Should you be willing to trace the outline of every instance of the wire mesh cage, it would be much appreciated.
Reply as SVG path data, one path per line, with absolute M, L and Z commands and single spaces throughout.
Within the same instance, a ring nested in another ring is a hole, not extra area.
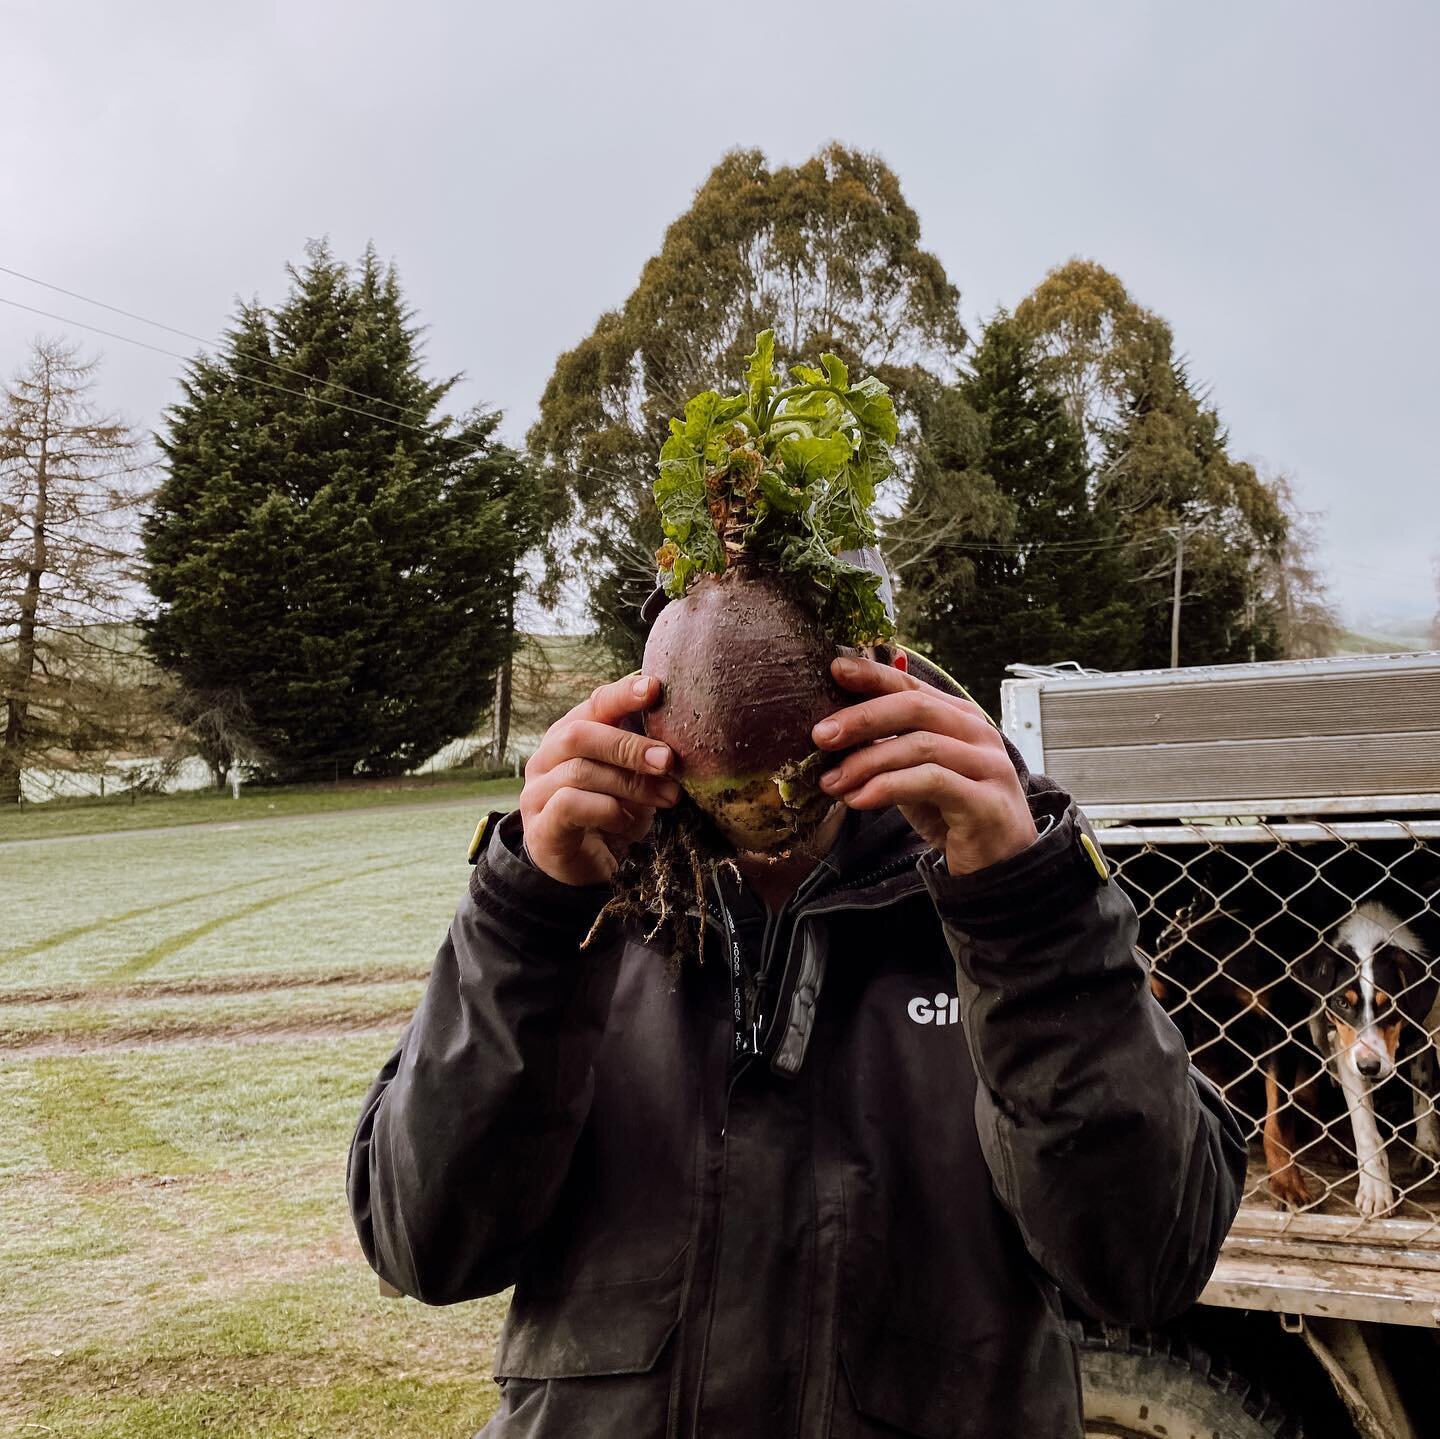
M 1195 1066 L 1218 1087 L 1247 1126 L 1253 1148 L 1244 1205 L 1253 1214 L 1261 1206 L 1287 1216 L 1286 1227 L 1311 1227 L 1330 1236 L 1404 1230 L 1407 1243 L 1440 1244 L 1440 903 L 1440 820 L 1373 819 L 1266 823 L 1115 825 L 1098 831 L 1118 881 L 1129 893 L 1140 917 L 1139 950 L 1150 971 L 1152 989 L 1186 1039 Z

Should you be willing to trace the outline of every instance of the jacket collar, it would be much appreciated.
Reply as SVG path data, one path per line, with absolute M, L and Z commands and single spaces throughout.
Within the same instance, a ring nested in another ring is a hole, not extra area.
M 928 846 L 911 828 L 898 809 L 892 807 L 879 811 L 850 811 L 834 847 L 822 862 L 833 876 L 829 883 L 818 887 L 802 906 L 808 908 L 842 892 L 874 902 L 884 902 L 897 887 L 895 881 L 912 873 Z
M 877 907 L 903 897 L 919 885 L 917 864 L 928 848 L 894 807 L 879 811 L 849 811 L 833 846 L 800 883 L 790 904 L 795 917 L 845 901 L 845 907 Z M 742 898 L 735 893 L 735 881 L 718 873 L 713 882 L 717 895 L 735 912 L 759 905 L 751 893 Z M 712 898 L 711 922 L 719 923 Z

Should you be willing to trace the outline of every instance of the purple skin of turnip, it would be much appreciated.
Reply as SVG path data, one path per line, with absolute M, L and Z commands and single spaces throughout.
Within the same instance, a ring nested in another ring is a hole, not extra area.
M 842 651 L 778 577 L 740 564 L 718 577 L 702 576 L 682 598 L 665 605 L 650 632 L 642 669 L 662 681 L 662 701 L 643 716 L 646 733 L 668 745 L 676 754 L 675 778 L 730 844 L 743 853 L 779 854 L 808 838 L 832 806 L 816 783 L 822 770 L 843 756 L 818 754 L 811 737 L 813 726 L 853 699 L 837 686 L 830 673 L 830 662 Z

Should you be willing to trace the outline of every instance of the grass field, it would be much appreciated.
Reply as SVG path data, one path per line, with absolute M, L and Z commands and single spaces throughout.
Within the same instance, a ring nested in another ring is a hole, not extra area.
M 519 782 L 509 779 L 487 779 L 472 771 L 452 770 L 387 780 L 348 780 L 341 783 L 281 787 L 243 786 L 238 800 L 227 791 L 191 791 L 178 794 L 72 798 L 19 807 L 0 815 L 0 842 L 192 824 L 229 823 L 244 819 L 271 818 L 386 806 L 468 799 L 483 807 L 490 796 L 514 794 Z
M 464 853 L 478 814 L 513 799 L 491 787 L 410 803 L 47 839 L 0 845 L 0 1433 L 123 1439 L 419 1435 L 429 1439 L 468 1439 L 495 1404 L 489 1369 L 503 1298 L 441 1310 L 380 1298 L 354 1238 L 343 1195 L 344 1155 L 363 1093 L 411 1011 L 469 874 Z M 228 821 L 236 801 L 213 804 Z M 12 821 L 3 838 L 25 835 Z

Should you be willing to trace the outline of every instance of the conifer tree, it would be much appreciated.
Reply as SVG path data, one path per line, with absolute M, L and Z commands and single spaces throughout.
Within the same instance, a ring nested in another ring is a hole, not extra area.
M 1091 261 L 1074 259 L 1052 270 L 1017 309 L 1015 319 L 1039 348 L 1042 378 L 1066 399 L 1067 410 L 1083 431 L 1092 471 L 1091 490 L 1096 517 L 1125 543 L 1127 574 L 1120 583 L 1141 624 L 1137 663 L 1146 668 L 1183 664 L 1219 663 L 1276 656 L 1283 642 L 1274 594 L 1264 592 L 1256 577 L 1272 569 L 1286 542 L 1287 516 L 1282 499 L 1248 465 L 1229 456 L 1227 435 L 1215 406 L 1191 383 L 1166 321 L 1135 303 L 1117 277 Z
M 1068 659 L 1099 668 L 1124 668 L 1136 654 L 1137 626 L 1124 587 L 1117 538 L 1094 512 L 1087 489 L 1088 468 L 1080 429 L 1068 416 L 1064 398 L 1041 380 L 1041 356 L 1024 330 L 1002 311 L 988 325 L 958 394 L 979 422 L 976 448 L 966 469 L 955 474 L 954 484 L 992 495 L 1004 516 L 990 526 L 999 539 L 962 539 L 938 546 L 924 563 L 910 567 L 902 595 L 904 632 L 965 683 L 982 705 L 994 709 L 1007 664 L 1018 661 L 1047 664 Z
M 495 439 L 498 415 L 475 412 L 453 420 L 438 409 L 455 380 L 431 381 L 421 374 L 418 334 L 394 273 L 368 248 L 354 274 L 321 244 L 311 244 L 283 305 L 242 305 L 221 351 L 191 363 L 160 440 L 168 470 L 144 529 L 147 582 L 158 606 L 147 622 L 147 645 L 157 661 L 183 681 L 191 707 L 245 715 L 247 751 L 260 774 L 285 779 L 402 771 L 473 728 L 492 698 L 496 672 L 513 650 L 513 599 L 521 579 L 520 558 L 537 536 L 536 488 L 525 462 Z
M 1260 594 L 1255 576 L 1283 554 L 1288 520 L 1276 496 L 1250 465 L 1230 457 L 1227 434 L 1216 409 L 1195 392 L 1183 364 L 1166 355 L 1139 376 L 1119 422 L 1105 438 L 1107 462 L 1096 489 L 1096 511 L 1130 542 L 1129 596 L 1141 623 L 1139 662 L 1142 667 L 1243 662 L 1276 658 L 1282 653 L 1281 628 L 1273 597 Z M 1178 618 L 1175 595 L 1177 566 L 1179 573 Z

